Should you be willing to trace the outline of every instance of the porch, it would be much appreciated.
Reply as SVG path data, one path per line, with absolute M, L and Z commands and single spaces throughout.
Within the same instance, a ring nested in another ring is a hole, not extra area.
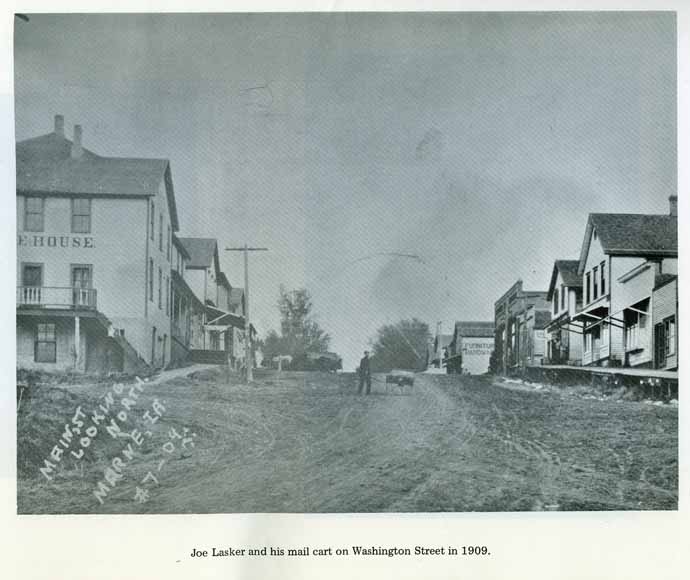
M 56 287 L 34 286 L 18 286 L 16 290 L 16 302 L 18 308 L 45 308 L 97 310 L 97 289 L 76 287 Z

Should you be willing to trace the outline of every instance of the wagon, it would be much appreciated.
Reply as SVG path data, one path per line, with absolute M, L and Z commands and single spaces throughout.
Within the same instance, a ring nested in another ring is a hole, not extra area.
M 386 375 L 386 389 L 387 391 L 394 386 L 398 387 L 403 391 L 405 386 L 413 387 L 414 383 L 414 373 L 403 370 L 393 370 Z

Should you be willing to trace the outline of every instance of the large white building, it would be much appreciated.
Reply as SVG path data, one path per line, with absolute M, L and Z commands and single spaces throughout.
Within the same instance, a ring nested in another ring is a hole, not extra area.
M 581 251 L 578 273 L 582 278 L 583 293 L 582 308 L 573 318 L 583 331 L 583 352 L 582 361 L 583 365 L 647 367 L 670 370 L 678 367 L 677 346 L 677 223 L 676 196 L 670 196 L 670 214 L 590 214 Z
M 171 277 L 173 257 L 173 234 L 179 228 L 170 163 L 164 159 L 120 158 L 99 156 L 82 145 L 82 128 L 76 124 L 72 141 L 65 137 L 63 116 L 57 115 L 53 132 L 17 143 L 17 366 L 53 370 L 71 369 L 84 371 L 135 367 L 139 363 L 154 367 L 165 366 L 171 358 Z

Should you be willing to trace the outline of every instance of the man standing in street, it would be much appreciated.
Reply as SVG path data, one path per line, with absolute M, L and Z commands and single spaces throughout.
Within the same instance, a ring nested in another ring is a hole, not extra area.
M 369 351 L 364 351 L 364 355 L 360 362 L 359 369 L 359 383 L 358 394 L 362 394 L 365 382 L 366 381 L 367 388 L 366 389 L 366 395 L 369 395 L 371 391 L 371 371 L 370 366 Z

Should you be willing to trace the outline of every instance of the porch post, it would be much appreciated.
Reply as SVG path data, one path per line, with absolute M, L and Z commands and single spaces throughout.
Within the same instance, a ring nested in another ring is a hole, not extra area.
M 74 338 L 75 360 L 75 370 L 81 370 L 80 357 L 81 352 L 80 343 L 80 317 L 75 315 L 74 324 Z

